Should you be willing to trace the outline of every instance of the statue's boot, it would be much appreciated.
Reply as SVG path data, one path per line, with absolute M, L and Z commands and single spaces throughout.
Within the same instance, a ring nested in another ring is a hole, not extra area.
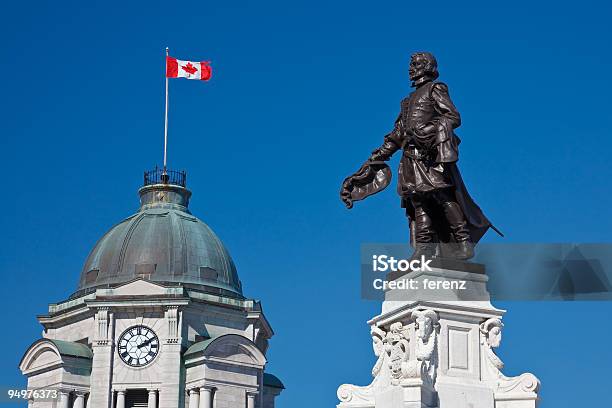
M 425 211 L 422 206 L 417 206 L 415 209 L 415 217 L 414 221 L 415 229 L 415 250 L 410 259 L 420 259 L 423 255 L 427 259 L 433 258 L 436 254 L 436 245 L 433 241 L 434 232 L 432 226 L 432 221 L 428 214 Z
M 455 258 L 463 260 L 471 259 L 474 255 L 474 250 L 466 220 L 464 215 L 458 203 L 451 201 L 447 201 L 442 204 L 445 216 L 448 222 L 456 243 L 456 247 L 454 252 Z

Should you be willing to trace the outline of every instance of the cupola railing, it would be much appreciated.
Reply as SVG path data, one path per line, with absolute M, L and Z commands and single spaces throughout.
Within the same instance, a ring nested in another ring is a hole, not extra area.
M 186 171 L 178 171 L 159 168 L 156 165 L 155 169 L 148 171 L 144 171 L 144 186 L 156 184 L 167 184 L 178 185 L 186 188 Z

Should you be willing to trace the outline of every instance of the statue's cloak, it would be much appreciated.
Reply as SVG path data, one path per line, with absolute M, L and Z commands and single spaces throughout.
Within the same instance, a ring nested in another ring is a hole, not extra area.
M 362 200 L 385 189 L 391 183 L 392 173 L 388 165 L 383 161 L 368 161 L 362 165 L 358 171 L 344 180 L 340 193 L 341 199 L 348 208 L 352 208 L 354 201 Z M 454 186 L 453 190 L 457 202 L 465 215 L 472 242 L 477 243 L 490 227 L 503 236 L 499 230 L 495 228 L 469 194 L 458 169 L 455 163 L 445 163 L 445 171 L 449 171 L 449 176 Z M 433 212 L 431 216 L 437 236 L 438 241 L 444 243 L 453 242 L 453 236 L 448 226 L 441 208 L 432 205 Z M 413 232 L 412 223 L 414 216 L 414 209 L 408 197 L 402 197 L 402 207 L 404 207 L 411 222 L 411 229 Z

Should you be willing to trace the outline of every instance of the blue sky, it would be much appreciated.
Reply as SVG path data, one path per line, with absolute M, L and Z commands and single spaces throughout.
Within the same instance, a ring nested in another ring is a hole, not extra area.
M 2 336 L 0 386 L 23 386 L 17 365 L 24 350 L 42 331 L 34 317 L 73 292 L 86 254 L 106 229 L 138 208 L 136 194 L 144 170 L 161 163 L 163 131 L 164 46 L 177 58 L 213 61 L 213 80 L 208 83 L 180 80 L 170 82 L 170 167 L 187 170 L 193 195 L 191 210 L 215 230 L 234 256 L 247 295 L 260 299 L 277 335 L 271 342 L 269 370 L 286 382 L 279 407 L 335 407 L 337 386 L 345 382 L 367 384 L 373 359 L 366 321 L 379 311 L 380 304 L 359 299 L 359 245 L 365 241 L 404 242 L 409 234 L 393 187 L 348 211 L 338 199 L 340 181 L 359 166 L 393 124 L 401 98 L 408 93 L 407 64 L 411 52 L 428 49 L 438 57 L 441 75 L 463 117 L 460 167 L 472 195 L 506 236 L 503 242 L 609 242 L 612 228 L 610 182 L 610 103 L 612 62 L 609 3 L 586 1 L 579 2 L 438 2 L 435 7 L 423 2 L 300 1 L 282 2 L 4 2 L 0 15 L 2 96 L 0 106 L 5 199 L 0 214 L 3 327 L 12 334 Z M 532 370 L 542 381 L 543 407 L 601 406 L 609 397 L 608 362 L 612 362 L 612 352 L 606 346 L 612 327 L 604 322 L 612 310 L 610 303 L 507 302 L 496 306 L 508 309 L 500 353 L 509 376 Z M 485 240 L 500 243 L 491 233 Z

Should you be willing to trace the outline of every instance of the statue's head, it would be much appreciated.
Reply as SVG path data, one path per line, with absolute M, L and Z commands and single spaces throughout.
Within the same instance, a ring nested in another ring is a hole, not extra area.
M 485 336 L 485 338 L 490 347 L 494 348 L 499 347 L 502 337 L 502 332 L 503 324 L 499 318 L 491 318 L 484 322 L 480 326 L 480 330 Z
M 418 310 L 412 313 L 416 324 L 415 326 L 417 337 L 423 340 L 423 341 L 427 341 L 437 325 L 438 325 L 438 317 L 436 313 L 432 310 Z
M 374 355 L 379 356 L 382 351 L 382 349 L 384 341 L 386 334 L 384 331 L 379 328 L 375 326 L 371 328 L 371 336 L 372 336 Z
M 413 54 L 412 53 L 409 69 L 409 75 L 414 87 L 415 86 L 429 80 L 434 80 L 439 77 L 437 66 L 437 62 L 434 56 L 428 52 L 418 52 Z
M 489 339 L 491 347 L 495 348 L 500 346 L 502 334 L 501 333 L 501 327 L 499 326 L 495 326 L 490 329 L 489 334 Z

